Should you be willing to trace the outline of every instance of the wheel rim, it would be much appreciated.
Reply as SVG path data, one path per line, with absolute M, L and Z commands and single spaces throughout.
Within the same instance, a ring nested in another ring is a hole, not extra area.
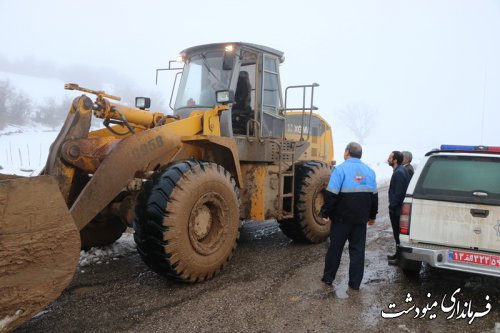
M 326 222 L 322 219 L 320 215 L 321 207 L 323 206 L 324 202 L 324 196 L 325 188 L 321 190 L 316 192 L 314 196 L 313 203 L 313 209 L 314 217 L 315 219 L 317 224 L 321 225 L 325 225 L 329 222 Z
M 190 242 L 196 252 L 201 255 L 207 256 L 219 250 L 225 241 L 227 223 L 226 218 L 228 209 L 227 205 L 221 195 L 214 192 L 203 194 L 196 202 L 190 215 L 188 230 Z

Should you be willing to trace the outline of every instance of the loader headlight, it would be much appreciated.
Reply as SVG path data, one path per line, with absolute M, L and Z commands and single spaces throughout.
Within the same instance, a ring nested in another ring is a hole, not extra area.
M 184 63 L 185 57 L 183 54 L 181 54 L 177 56 L 176 61 L 176 62 L 183 63 Z
M 217 103 L 224 104 L 230 103 L 233 102 L 234 98 L 234 92 L 231 90 L 221 90 L 216 92 L 216 99 Z
M 149 109 L 151 102 L 150 98 L 146 97 L 136 97 L 135 100 L 135 104 L 136 108 L 138 108 L 142 110 Z

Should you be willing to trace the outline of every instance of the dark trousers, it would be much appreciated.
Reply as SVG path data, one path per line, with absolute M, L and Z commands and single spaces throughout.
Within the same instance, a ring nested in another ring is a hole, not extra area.
M 389 214 L 392 227 L 393 231 L 394 238 L 397 246 L 398 245 L 400 244 L 400 239 L 399 235 L 400 229 L 400 215 L 395 214 L 390 212 Z
M 350 259 L 349 270 L 349 285 L 354 288 L 359 288 L 364 274 L 364 267 L 366 236 L 367 227 L 366 223 L 359 224 L 341 223 L 336 222 L 331 224 L 330 243 L 325 259 L 325 265 L 323 278 L 328 281 L 334 281 L 337 272 L 339 267 L 344 246 L 346 241 L 349 240 L 349 255 Z

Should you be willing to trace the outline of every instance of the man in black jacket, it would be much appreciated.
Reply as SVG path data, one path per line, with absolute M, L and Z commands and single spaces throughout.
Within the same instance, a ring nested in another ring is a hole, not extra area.
M 388 255 L 387 257 L 390 265 L 398 265 L 400 254 L 399 243 L 400 245 L 399 232 L 401 211 L 406 192 L 410 179 L 408 172 L 402 164 L 403 160 L 403 154 L 399 151 L 392 151 L 388 158 L 388 163 L 393 169 L 393 174 L 391 178 L 388 195 L 389 203 L 389 215 L 391 222 L 394 237 L 396 245 L 396 253 L 393 255 Z
M 345 242 L 349 240 L 349 255 L 350 259 L 348 284 L 351 289 L 358 290 L 362 281 L 364 270 L 365 249 L 367 224 L 374 225 L 378 207 L 378 197 L 375 172 L 361 161 L 362 148 L 358 143 L 352 142 L 347 145 L 344 154 L 345 162 L 337 166 L 333 171 L 324 196 L 325 201 L 321 209 L 321 216 L 325 222 L 331 221 L 330 244 L 325 257 L 325 265 L 322 280 L 326 285 L 332 285 L 339 267 Z

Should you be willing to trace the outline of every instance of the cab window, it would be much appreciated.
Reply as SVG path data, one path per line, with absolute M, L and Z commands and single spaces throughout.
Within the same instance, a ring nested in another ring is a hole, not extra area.
M 263 111 L 270 114 L 274 115 L 278 115 L 279 110 L 281 105 L 281 101 L 279 81 L 278 72 L 278 59 L 264 54 L 264 64 L 263 83 L 264 87 L 263 92 Z
M 176 100 L 175 109 L 186 107 L 205 107 L 209 108 L 216 104 L 216 91 L 221 90 L 229 89 L 229 85 L 232 74 L 232 70 L 227 70 L 223 68 L 223 60 L 222 51 L 209 51 L 202 54 L 196 55 L 186 61 L 183 72 L 179 88 L 179 93 Z

